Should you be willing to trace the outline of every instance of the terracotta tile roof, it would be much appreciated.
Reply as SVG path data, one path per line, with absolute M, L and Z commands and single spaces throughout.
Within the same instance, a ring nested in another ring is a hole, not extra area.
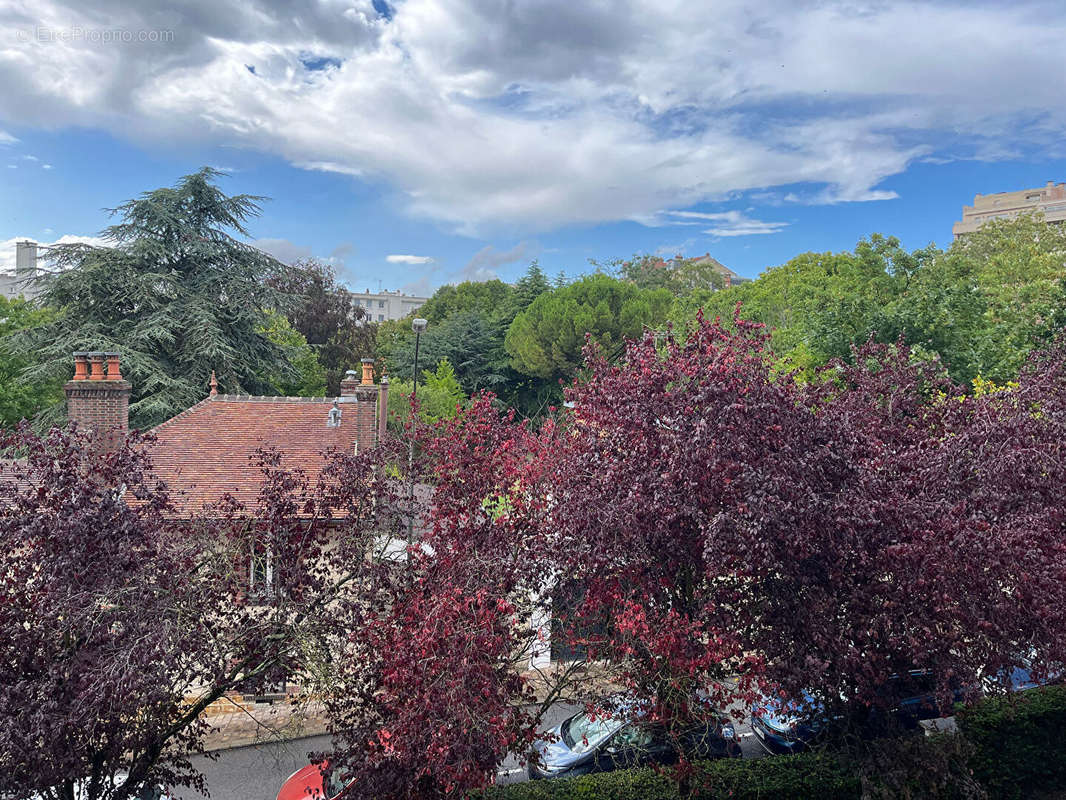
M 256 505 L 262 477 L 255 460 L 256 449 L 273 447 L 281 451 L 285 467 L 302 469 L 313 484 L 324 463 L 324 453 L 332 448 L 352 452 L 357 440 L 356 407 L 344 397 L 339 403 L 341 417 L 339 426 L 328 427 L 327 420 L 335 398 L 261 397 L 242 395 L 214 395 L 155 428 L 152 432 L 158 440 L 151 453 L 156 473 L 167 483 L 174 495 L 175 504 L 183 511 L 195 512 L 228 493 L 250 508 Z

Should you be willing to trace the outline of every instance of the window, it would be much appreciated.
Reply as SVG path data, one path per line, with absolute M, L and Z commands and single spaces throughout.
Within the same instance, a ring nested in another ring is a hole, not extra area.
M 274 591 L 273 559 L 271 551 L 267 550 L 266 552 L 253 552 L 250 563 L 249 578 L 249 595 L 254 598 L 270 597 Z
M 385 315 L 383 314 L 378 314 L 378 321 L 380 322 L 385 320 Z
M 383 300 L 379 300 L 378 303 L 378 308 L 381 309 L 385 308 L 385 301 Z

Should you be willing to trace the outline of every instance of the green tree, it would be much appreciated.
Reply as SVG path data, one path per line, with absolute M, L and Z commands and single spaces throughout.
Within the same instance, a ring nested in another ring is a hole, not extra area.
M 10 428 L 23 419 L 29 419 L 43 409 L 54 405 L 62 401 L 62 379 L 38 382 L 26 381 L 22 374 L 29 364 L 27 356 L 12 350 L 13 336 L 28 329 L 48 323 L 54 319 L 55 313 L 49 309 L 37 307 L 23 298 L 9 299 L 0 295 L 0 427 Z
M 682 296 L 698 290 L 715 291 L 724 288 L 726 284 L 726 274 L 723 265 L 708 256 L 684 259 L 679 257 L 668 261 L 658 255 L 646 254 L 637 254 L 628 259 L 618 259 L 602 264 L 593 259 L 592 263 L 598 269 L 644 289 L 666 289 L 676 296 Z
M 860 241 L 853 252 L 800 254 L 782 265 L 766 270 L 757 280 L 719 291 L 695 291 L 676 300 L 670 317 L 680 326 L 692 326 L 697 307 L 709 318 L 719 317 L 730 325 L 735 307 L 740 302 L 744 319 L 765 323 L 772 331 L 772 347 L 781 367 L 808 372 L 832 358 L 850 358 L 851 345 L 863 343 L 873 333 L 881 341 L 894 341 L 901 329 L 891 309 L 913 275 L 936 258 L 940 252 L 932 247 L 908 253 L 896 238 L 875 234 Z
M 468 395 L 487 389 L 497 394 L 503 402 L 514 407 L 526 416 L 535 416 L 543 412 L 550 403 L 557 400 L 557 386 L 545 386 L 543 381 L 515 371 L 504 345 L 504 336 L 514 317 L 542 295 L 551 291 L 549 281 L 537 263 L 533 262 L 514 286 L 499 281 L 469 282 L 441 287 L 417 313 L 430 321 L 430 327 L 420 340 L 420 362 L 434 364 L 446 358 L 452 366 L 464 392 Z M 384 362 L 389 375 L 406 381 L 411 374 L 414 352 L 414 339 L 408 319 L 391 323 L 382 323 L 378 329 L 378 355 Z
M 603 274 L 593 274 L 552 292 L 541 295 L 524 311 L 516 316 L 505 337 L 505 346 L 515 369 L 525 374 L 546 380 L 572 377 L 583 362 L 582 355 L 586 334 L 609 350 L 616 348 L 627 338 L 638 337 L 645 326 L 658 326 L 666 320 L 672 298 L 667 290 L 645 290 Z
M 415 316 L 423 317 L 431 323 L 439 323 L 457 313 L 468 311 L 478 311 L 492 318 L 514 314 L 511 310 L 514 304 L 513 296 L 516 288 L 497 279 L 486 281 L 466 281 L 459 284 L 442 286 L 434 294 L 418 311 Z
M 269 312 L 266 325 L 260 331 L 284 353 L 286 364 L 291 365 L 291 369 L 277 370 L 265 376 L 272 386 L 272 394 L 288 396 L 321 397 L 327 395 L 326 370 L 320 362 L 317 352 L 310 346 L 302 333 L 294 328 L 285 316 L 279 312 Z
M 16 338 L 21 353 L 34 362 L 22 373 L 27 382 L 49 384 L 67 375 L 72 350 L 121 351 L 124 375 L 133 383 L 129 417 L 133 428 L 147 428 L 165 420 L 203 398 L 211 371 L 215 371 L 223 392 L 261 394 L 271 391 L 271 376 L 297 376 L 283 349 L 264 334 L 269 309 L 285 309 L 292 298 L 267 284 L 287 267 L 236 237 L 247 236 L 246 222 L 258 213 L 263 198 L 242 194 L 227 197 L 214 183 L 222 173 L 206 167 L 170 187 L 149 191 L 111 211 L 121 220 L 103 232 L 113 246 L 61 245 L 48 251 L 57 268 L 44 282 L 41 301 L 62 313 Z M 50 417 L 61 417 L 62 406 L 55 406 Z
M 1066 279 L 1066 232 L 1061 225 L 1046 225 L 1041 215 L 1025 215 L 1013 220 L 994 220 L 953 243 L 935 274 L 927 275 L 920 289 L 956 296 L 968 293 L 977 297 L 965 305 L 969 312 L 965 317 L 953 316 L 951 324 L 961 330 L 956 342 L 958 350 L 940 353 L 956 378 L 968 382 L 978 375 L 1001 382 L 1014 379 L 1031 349 L 1045 344 L 1056 331 L 1049 323 L 1063 315 L 1063 283 Z
M 433 371 L 423 371 L 423 379 L 419 384 L 417 396 L 419 409 L 419 417 L 426 422 L 434 422 L 455 416 L 468 399 L 461 387 L 452 366 L 447 359 L 442 359 Z M 409 415 L 412 386 L 411 381 L 395 380 L 390 379 L 388 406 L 388 424 L 395 431 L 402 430 Z

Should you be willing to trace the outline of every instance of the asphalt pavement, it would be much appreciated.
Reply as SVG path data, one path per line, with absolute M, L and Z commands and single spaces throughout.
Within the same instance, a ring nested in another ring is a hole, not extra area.
M 206 796 L 216 800 L 275 800 L 280 787 L 291 774 L 308 763 L 307 753 L 329 750 L 329 736 L 316 736 L 282 742 L 235 748 L 219 752 L 217 761 L 201 757 L 193 759 L 194 765 L 206 776 L 208 787 L 207 796 L 187 788 L 174 793 L 175 798 L 182 800 L 203 800 Z M 736 721 L 735 725 L 745 758 L 761 757 L 765 754 L 746 723 Z M 498 782 L 503 784 L 527 780 L 525 770 L 514 756 L 509 756 L 500 767 Z M 546 713 L 543 723 L 543 728 L 551 728 L 575 712 L 580 707 L 558 702 Z

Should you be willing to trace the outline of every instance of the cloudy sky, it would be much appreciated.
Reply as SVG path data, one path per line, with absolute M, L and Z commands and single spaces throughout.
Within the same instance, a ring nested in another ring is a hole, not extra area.
M 110 0 L 0 0 L 0 266 L 13 259 L 13 240 L 96 235 L 108 221 L 104 209 L 208 164 L 227 170 L 226 190 L 271 196 L 252 232 L 261 246 L 286 259 L 312 255 L 334 261 L 354 287 L 425 289 L 462 278 L 515 277 L 535 257 L 550 272 L 580 273 L 588 263 L 643 252 L 711 254 L 749 277 L 804 250 L 846 249 L 873 231 L 897 234 L 910 247 L 949 242 L 951 225 L 974 194 L 1066 181 L 1066 9 L 1061 2 L 757 2 L 657 0 L 310 0 L 191 0 L 157 3 Z

